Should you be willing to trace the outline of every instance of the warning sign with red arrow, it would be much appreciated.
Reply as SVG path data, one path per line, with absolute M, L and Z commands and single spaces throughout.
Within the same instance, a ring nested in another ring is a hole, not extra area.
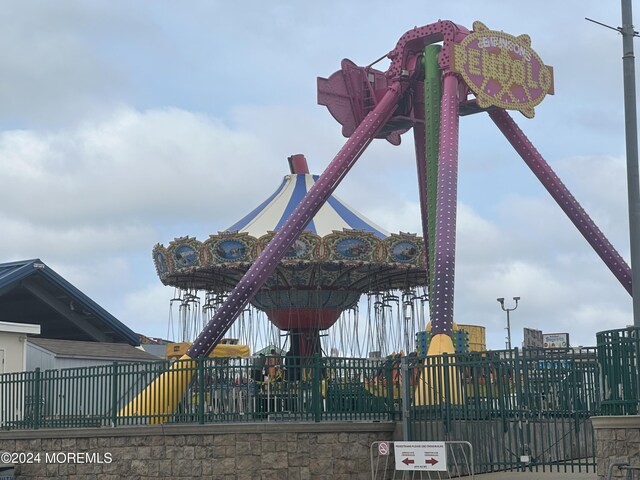
M 418 470 L 441 471 L 447 471 L 447 454 L 445 442 L 395 442 L 394 447 L 396 470 Z

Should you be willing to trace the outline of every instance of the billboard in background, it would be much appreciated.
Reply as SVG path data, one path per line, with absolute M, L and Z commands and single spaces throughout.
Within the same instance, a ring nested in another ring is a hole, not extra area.
M 566 348 L 570 346 L 569 341 L 569 333 L 544 333 L 543 336 L 543 348 Z
M 524 333 L 523 348 L 543 348 L 543 334 L 541 330 L 532 329 L 528 328 L 524 328 Z

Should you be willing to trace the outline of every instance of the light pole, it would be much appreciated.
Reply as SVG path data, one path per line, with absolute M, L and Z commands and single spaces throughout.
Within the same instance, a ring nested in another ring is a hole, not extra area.
M 515 302 L 515 306 L 512 308 L 505 308 L 504 303 L 505 299 L 501 297 L 496 299 L 500 304 L 503 311 L 507 312 L 507 327 L 506 325 L 507 335 L 506 339 L 507 341 L 507 350 L 511 350 L 512 346 L 511 341 L 510 316 L 510 312 L 516 310 L 518 306 L 518 303 L 521 297 L 512 297 Z

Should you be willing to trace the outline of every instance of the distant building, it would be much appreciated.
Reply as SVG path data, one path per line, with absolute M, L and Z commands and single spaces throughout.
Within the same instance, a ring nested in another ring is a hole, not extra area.
M 27 335 L 39 335 L 41 326 L 37 325 L 18 323 L 13 323 L 0 321 L 0 374 L 5 373 L 21 372 L 25 370 L 27 351 L 26 345 Z
M 26 362 L 27 370 L 34 370 L 38 367 L 42 370 L 96 366 L 108 364 L 115 362 L 142 362 L 159 361 L 158 357 L 130 345 L 114 343 L 76 341 L 39 338 L 29 338 L 27 342 Z
M 98 365 L 115 362 L 150 361 L 159 359 L 137 348 L 140 343 L 138 335 L 41 261 L 36 259 L 0 264 L 0 364 L 4 365 L 4 372 L 40 369 L 50 369 Z
M 135 346 L 139 345 L 139 336 L 110 314 L 99 305 L 38 259 L 0 264 L 0 321 L 38 325 L 41 327 L 40 336 L 44 338 L 113 343 L 122 343 Z

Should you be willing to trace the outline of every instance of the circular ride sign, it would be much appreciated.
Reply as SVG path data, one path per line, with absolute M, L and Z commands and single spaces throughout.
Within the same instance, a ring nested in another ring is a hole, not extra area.
M 506 109 L 517 110 L 530 119 L 534 116 L 534 107 L 540 103 L 547 94 L 553 94 L 553 68 L 545 65 L 538 55 L 531 49 L 531 38 L 527 35 L 513 36 L 503 32 L 493 31 L 477 20 L 473 25 L 473 31 L 459 43 L 453 45 L 453 53 L 452 71 L 460 74 L 471 90 L 476 96 L 478 105 L 483 108 L 494 106 Z

